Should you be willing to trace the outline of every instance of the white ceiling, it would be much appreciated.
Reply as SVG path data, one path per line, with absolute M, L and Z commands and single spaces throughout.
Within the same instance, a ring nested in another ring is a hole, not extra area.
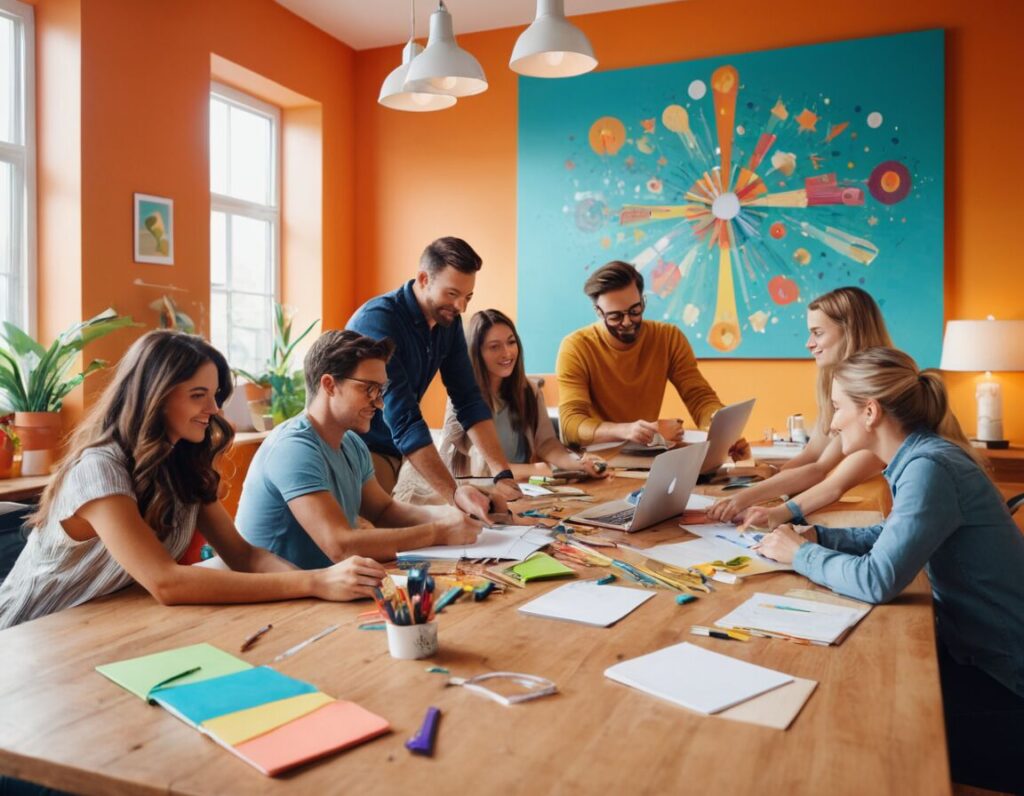
M 360 50 L 403 43 L 409 38 L 410 0 L 275 0 L 281 5 L 355 49 Z M 456 34 L 526 25 L 535 17 L 536 0 L 444 0 L 452 16 Z M 675 0 L 565 0 L 566 15 L 570 16 L 670 2 Z M 436 0 L 416 0 L 416 35 L 425 41 L 429 15 L 437 6 Z

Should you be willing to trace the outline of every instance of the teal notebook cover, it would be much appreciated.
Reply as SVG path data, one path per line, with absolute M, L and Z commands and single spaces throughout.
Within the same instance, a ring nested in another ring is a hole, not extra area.
M 150 695 L 151 699 L 191 725 L 198 726 L 204 721 L 271 702 L 318 691 L 315 686 L 280 673 L 270 667 L 262 666 L 188 685 L 173 687 L 155 691 Z

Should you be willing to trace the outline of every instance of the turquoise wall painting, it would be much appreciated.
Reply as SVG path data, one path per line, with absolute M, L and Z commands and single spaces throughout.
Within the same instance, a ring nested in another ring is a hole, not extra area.
M 699 358 L 806 358 L 806 304 L 816 296 L 842 285 L 862 286 L 879 302 L 895 343 L 925 366 L 938 365 L 943 321 L 944 33 L 933 30 L 603 72 L 562 80 L 519 78 L 518 132 L 518 322 L 529 372 L 553 372 L 559 343 L 567 333 L 596 319 L 581 286 L 592 270 L 615 258 L 633 263 L 646 277 L 647 319 L 674 322 L 685 332 Z

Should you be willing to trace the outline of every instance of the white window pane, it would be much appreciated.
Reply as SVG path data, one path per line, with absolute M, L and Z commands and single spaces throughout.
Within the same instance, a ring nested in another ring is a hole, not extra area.
M 21 143 L 20 138 L 15 128 L 18 116 L 15 104 L 18 100 L 18 93 L 15 82 L 18 78 L 18 71 L 15 59 L 15 38 L 19 32 L 15 22 L 9 18 L 0 15 L 0 140 L 11 143 Z
M 270 275 L 270 222 L 234 215 L 231 218 L 231 267 L 232 289 L 251 292 L 270 293 L 271 284 Z
M 21 325 L 22 321 L 20 309 L 21 293 L 19 275 L 19 259 L 15 248 L 13 220 L 15 213 L 14 184 L 14 169 L 11 164 L 0 161 L 0 275 L 4 276 L 3 289 L 0 293 L 0 321 L 9 321 Z
M 232 106 L 230 110 L 230 178 L 228 192 L 233 197 L 266 205 L 272 204 L 271 189 L 271 121 L 266 117 Z
M 210 320 L 210 343 L 222 353 L 226 353 L 228 349 L 228 319 L 227 296 L 224 292 L 212 292 L 211 297 Z
M 228 174 L 227 105 L 222 101 L 211 97 L 210 108 L 210 144 L 211 190 L 216 193 L 226 194 L 228 190 Z
M 227 221 L 225 213 L 214 211 L 211 216 L 211 285 L 225 288 L 227 280 Z
M 258 332 L 269 330 L 271 317 L 270 301 L 268 297 L 234 293 L 232 297 L 231 306 L 231 321 L 232 332 L 243 329 Z

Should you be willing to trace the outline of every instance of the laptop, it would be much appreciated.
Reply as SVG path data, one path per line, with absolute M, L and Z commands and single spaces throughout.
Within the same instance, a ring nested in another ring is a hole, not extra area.
M 624 499 L 599 504 L 568 518 L 570 522 L 575 522 L 629 532 L 642 530 L 683 512 L 697 480 L 709 443 L 702 442 L 661 453 L 654 458 L 646 485 L 635 505 Z
M 700 472 L 705 473 L 715 470 L 729 459 L 729 450 L 736 441 L 741 438 L 755 403 L 755 398 L 724 407 L 713 416 L 707 435 L 708 449 Z

